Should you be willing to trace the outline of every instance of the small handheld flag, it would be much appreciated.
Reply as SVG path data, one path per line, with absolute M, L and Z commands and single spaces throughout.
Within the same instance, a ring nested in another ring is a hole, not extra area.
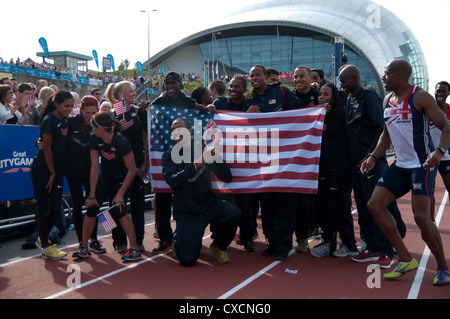
M 126 108 L 124 100 L 122 98 L 122 100 L 113 104 L 113 108 L 117 116 L 119 116 L 125 113 L 126 113 Z
M 117 227 L 117 225 L 110 213 L 109 210 L 113 208 L 115 205 L 100 213 L 97 216 L 98 220 L 101 224 L 105 232 L 108 232 Z

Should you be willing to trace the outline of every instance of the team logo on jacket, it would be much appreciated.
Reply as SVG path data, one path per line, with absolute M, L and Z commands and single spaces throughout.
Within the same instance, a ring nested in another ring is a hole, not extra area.
M 108 160 L 112 160 L 112 159 L 116 158 L 116 154 L 114 153 L 109 153 L 102 150 L 101 152 L 102 156 Z
M 68 127 L 64 128 L 66 129 L 61 129 L 61 134 L 65 136 L 69 135 L 68 134 Z
M 134 123 L 133 119 L 131 119 L 131 120 L 127 122 L 122 125 L 122 129 L 125 130 L 132 126 Z

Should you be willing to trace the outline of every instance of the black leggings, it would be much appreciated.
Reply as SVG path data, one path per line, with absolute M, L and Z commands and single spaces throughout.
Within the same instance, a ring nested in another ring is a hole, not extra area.
M 101 173 L 99 177 L 95 193 L 96 195 L 96 199 L 99 205 L 102 205 L 103 202 L 107 200 L 110 202 L 112 201 L 123 183 L 123 180 L 119 181 L 111 177 L 107 174 Z M 110 212 L 113 218 L 117 221 L 126 215 L 125 208 L 121 213 L 120 211 L 119 206 L 115 206 Z M 87 209 L 86 216 L 91 217 L 97 217 L 101 206 L 93 205 Z M 130 190 L 132 186 L 132 184 L 127 190 L 124 195 L 124 199 L 125 203 L 127 202 Z
M 232 204 L 216 198 L 208 205 L 206 205 L 205 211 L 201 212 L 197 215 L 189 216 L 176 220 L 176 230 L 174 236 L 174 244 L 173 248 L 180 263 L 184 266 L 189 267 L 194 265 L 199 258 L 202 245 L 202 241 L 206 227 L 210 223 L 210 228 L 213 232 L 211 237 L 218 248 L 223 251 L 227 250 L 236 233 L 241 213 L 239 208 Z
M 81 242 L 82 238 L 83 221 L 82 206 L 84 205 L 85 199 L 83 192 L 83 186 L 84 186 L 86 194 L 89 194 L 90 190 L 89 178 L 82 179 L 70 177 L 67 177 L 67 179 L 71 195 L 72 203 L 72 219 L 79 242 Z M 97 239 L 97 233 L 98 223 L 96 223 L 93 231 L 91 235 L 91 239 Z
M 135 228 L 137 244 L 142 245 L 144 237 L 145 227 L 145 196 L 144 185 L 141 179 L 137 176 L 136 176 L 133 184 L 130 188 L 130 200 L 131 216 L 133 224 Z M 123 229 L 119 223 L 118 226 L 112 230 L 112 235 L 114 242 L 118 245 L 123 244 L 127 244 L 127 237 Z
M 41 240 L 41 246 L 44 248 L 49 246 L 48 239 L 49 234 L 55 224 L 61 209 L 63 190 L 63 172 L 56 172 L 55 179 L 51 192 L 49 193 L 46 187 L 50 177 L 50 173 L 47 168 L 39 167 L 33 167 L 32 165 L 30 174 L 37 203 L 37 209 L 35 214 L 35 218 L 38 234 Z

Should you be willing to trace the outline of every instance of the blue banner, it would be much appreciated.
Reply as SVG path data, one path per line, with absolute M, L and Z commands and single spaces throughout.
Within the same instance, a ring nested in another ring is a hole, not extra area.
M 112 55 L 110 54 L 108 54 L 107 57 L 111 59 L 111 66 L 113 70 L 114 74 L 115 72 L 115 68 L 114 59 Z
M 47 42 L 45 38 L 41 37 L 40 39 L 39 37 L 39 42 L 47 58 L 50 59 L 49 54 L 49 52 Z
M 96 50 L 93 50 L 92 53 L 94 60 L 97 66 L 97 68 L 99 68 L 98 57 L 98 55 Z
M 137 67 L 141 75 L 144 77 L 143 68 L 142 64 L 139 60 L 136 64 Z
M 0 144 L 0 202 L 11 200 L 17 200 L 33 198 L 35 197 L 30 175 L 30 168 L 37 151 L 35 142 L 39 137 L 39 127 L 26 125 L 22 126 L 18 125 L 0 125 L 0 136 L 2 136 Z M 68 193 L 68 188 L 67 183 L 65 180 L 64 193 Z

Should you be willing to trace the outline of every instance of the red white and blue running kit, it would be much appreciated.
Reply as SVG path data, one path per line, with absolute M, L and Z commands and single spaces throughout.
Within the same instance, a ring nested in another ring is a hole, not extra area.
M 422 195 L 431 196 L 433 188 L 436 172 L 436 168 L 424 169 L 422 166 L 427 159 L 428 155 L 434 151 L 434 146 L 430 131 L 430 121 L 426 114 L 417 110 L 414 105 L 413 100 L 418 87 L 413 85 L 407 96 L 400 102 L 395 105 L 394 101 L 395 92 L 390 96 L 384 110 L 384 117 L 391 141 L 396 151 L 396 158 L 394 164 L 389 167 L 389 171 L 385 173 L 378 183 L 379 186 L 383 186 L 389 190 L 398 198 L 402 196 L 411 190 L 413 195 Z
M 443 176 L 447 174 L 450 174 L 450 155 L 448 149 L 440 161 L 438 168 L 440 174 Z M 433 142 L 435 146 L 439 145 L 440 140 L 442 133 L 440 129 L 435 126 L 431 121 L 430 123 L 430 131 Z M 446 113 L 445 111 L 446 118 L 450 121 L 450 105 L 446 103 L 447 109 Z

